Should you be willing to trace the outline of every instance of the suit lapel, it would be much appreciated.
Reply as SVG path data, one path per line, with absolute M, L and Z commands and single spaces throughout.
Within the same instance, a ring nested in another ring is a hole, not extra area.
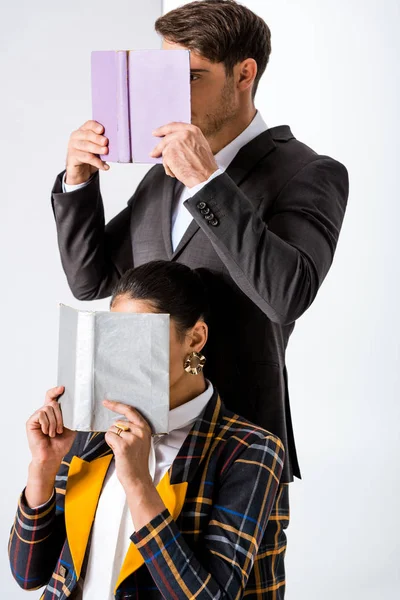
M 162 231 L 166 252 L 169 260 L 171 260 L 173 255 L 171 236 L 172 210 L 176 180 L 165 174 L 164 181 L 162 199 Z
M 195 220 L 193 219 L 190 223 L 179 243 L 172 256 L 172 260 L 173 258 L 174 260 L 181 251 L 188 243 L 197 231 L 199 228 L 199 226 Z
M 240 149 L 228 167 L 226 172 L 238 187 L 245 180 L 257 164 L 268 155 L 276 148 L 272 135 L 271 130 L 266 130 Z
M 165 246 L 169 260 L 175 259 L 182 249 L 190 240 L 196 232 L 199 227 L 195 220 L 192 220 L 185 232 L 176 249 L 173 252 L 172 243 L 172 218 L 174 202 L 179 199 L 184 188 L 184 185 L 180 181 L 167 176 L 165 178 L 163 192 L 163 203 L 162 226 L 163 235 Z

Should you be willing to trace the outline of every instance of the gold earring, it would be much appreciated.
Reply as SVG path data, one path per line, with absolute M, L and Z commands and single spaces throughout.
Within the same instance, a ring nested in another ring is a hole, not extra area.
M 188 373 L 193 375 L 197 375 L 202 372 L 205 364 L 206 360 L 205 356 L 200 353 L 192 352 L 186 359 L 184 365 L 184 370 Z

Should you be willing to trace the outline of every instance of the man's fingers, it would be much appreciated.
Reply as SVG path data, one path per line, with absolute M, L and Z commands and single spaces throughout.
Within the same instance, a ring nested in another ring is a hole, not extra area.
M 78 140 L 81 141 L 91 142 L 97 145 L 103 149 L 103 147 L 108 145 L 109 141 L 107 137 L 103 135 L 99 135 L 95 133 L 91 130 L 77 130 L 71 134 L 70 141 L 70 145 L 74 146 Z
M 179 122 L 173 122 L 168 124 L 167 124 L 156 129 L 152 131 L 152 135 L 158 137 L 164 136 L 172 133 L 184 130 L 194 130 L 195 126 L 187 123 Z
M 94 154 L 106 154 L 110 151 L 107 146 L 99 145 L 87 140 L 76 139 L 74 142 L 74 149 L 83 151 Z
M 102 170 L 109 170 L 109 165 L 96 155 L 85 151 L 75 150 L 74 154 L 71 158 L 72 163 L 76 159 L 81 164 L 88 164 Z
M 87 120 L 80 128 L 80 129 L 85 130 L 91 130 L 97 133 L 101 133 L 105 130 L 104 129 L 103 125 L 102 125 L 96 121 L 92 120 Z
M 167 175 L 168 176 L 175 178 L 175 176 L 171 169 L 170 169 L 165 161 L 163 161 L 163 165 L 165 170 L 165 172 Z
M 160 157 L 164 152 L 167 146 L 173 141 L 177 139 L 178 141 L 181 137 L 181 135 L 177 132 L 173 132 L 167 136 L 162 139 L 155 147 L 149 155 L 155 158 Z
M 158 146 L 154 149 L 153 149 L 149 155 L 150 156 L 154 158 L 160 158 L 162 155 L 162 149 Z
M 161 156 L 165 148 L 170 140 L 170 138 L 166 139 L 164 139 L 151 151 L 150 156 L 157 158 Z

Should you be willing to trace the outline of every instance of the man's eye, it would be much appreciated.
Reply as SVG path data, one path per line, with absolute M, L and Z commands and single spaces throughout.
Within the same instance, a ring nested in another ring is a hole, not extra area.
M 199 78 L 199 76 L 191 74 L 190 76 L 190 80 L 193 81 L 194 81 Z

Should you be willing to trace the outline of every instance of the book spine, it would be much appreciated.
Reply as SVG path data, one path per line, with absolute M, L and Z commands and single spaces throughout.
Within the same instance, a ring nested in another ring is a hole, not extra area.
M 80 312 L 78 317 L 76 354 L 75 385 L 74 422 L 79 424 L 79 429 L 85 431 L 91 430 L 91 423 L 93 411 L 93 388 L 94 384 L 93 379 L 94 341 L 94 333 L 95 313 L 89 312 Z
M 131 154 L 130 131 L 129 104 L 128 75 L 128 51 L 116 51 L 116 58 L 117 84 L 117 120 L 118 142 L 118 148 L 119 162 L 126 163 L 132 161 Z

